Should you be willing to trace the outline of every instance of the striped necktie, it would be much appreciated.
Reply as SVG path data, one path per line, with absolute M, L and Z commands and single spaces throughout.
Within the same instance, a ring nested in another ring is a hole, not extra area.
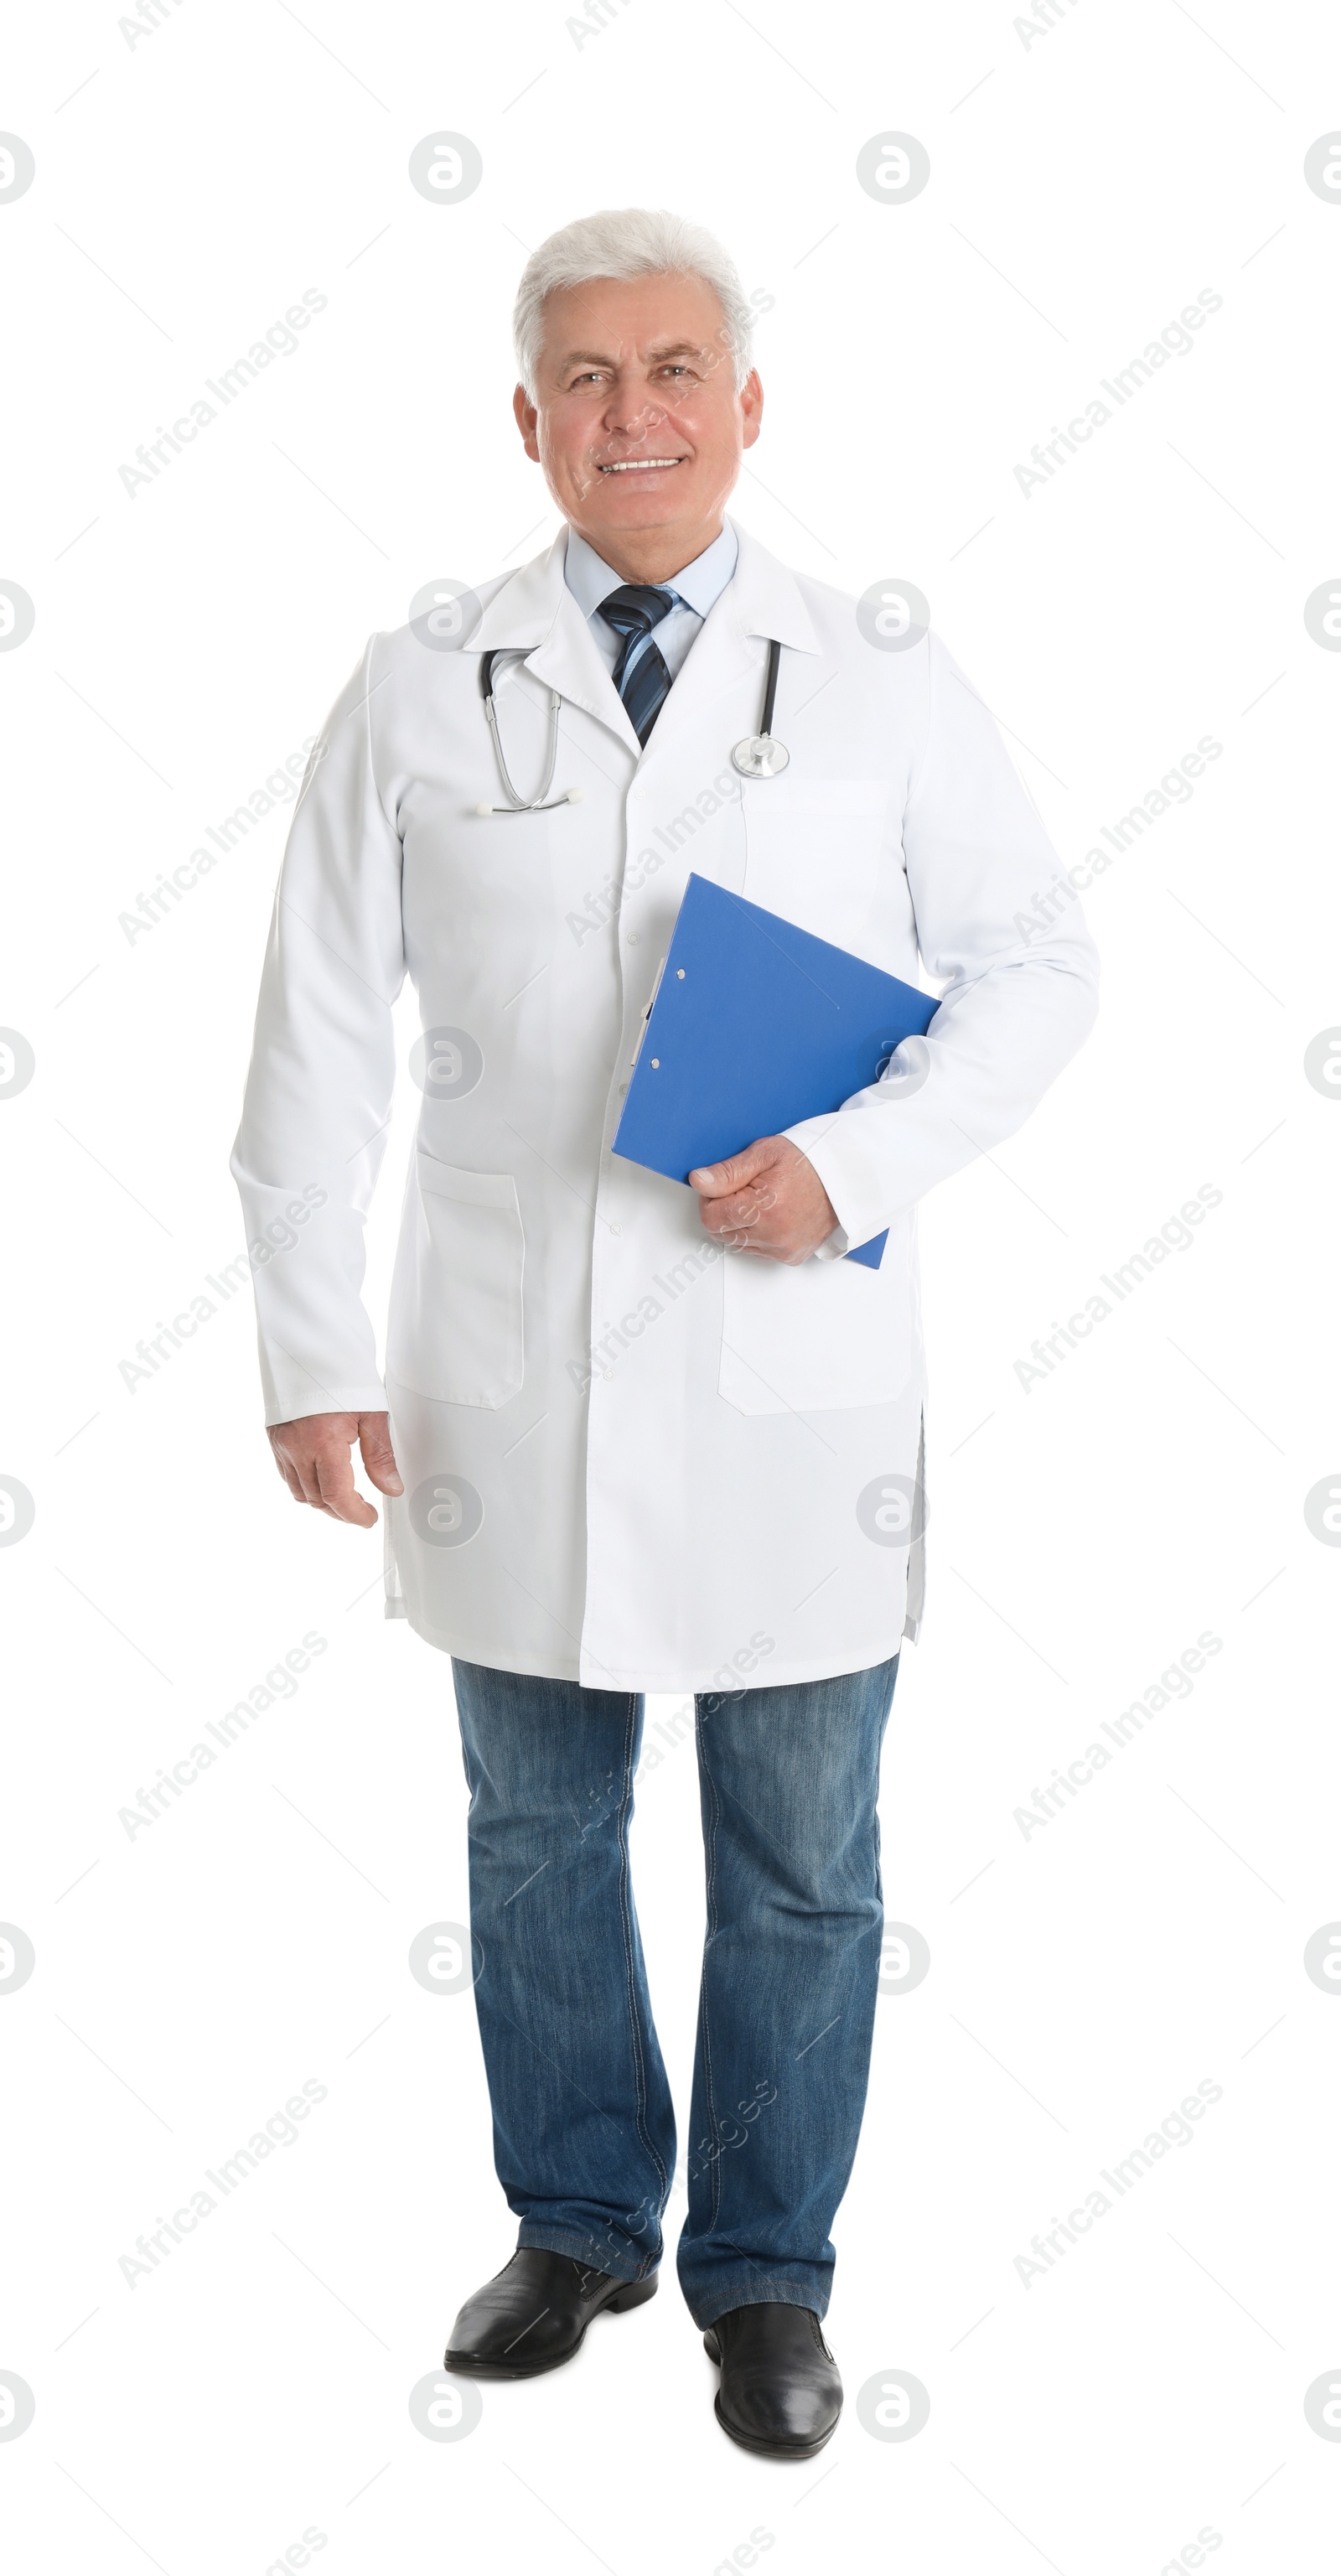
M 599 614 L 623 641 L 611 676 L 642 747 L 646 743 L 671 685 L 670 674 L 658 645 L 649 641 L 642 651 L 638 649 L 676 602 L 670 589 L 629 584 L 616 589 L 599 604 Z

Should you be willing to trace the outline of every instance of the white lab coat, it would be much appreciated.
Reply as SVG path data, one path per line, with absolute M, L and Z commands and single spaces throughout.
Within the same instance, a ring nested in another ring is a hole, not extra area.
M 925 1191 L 1016 1130 L 1088 1031 L 1096 1005 L 1096 958 L 1074 899 L 1041 904 L 1058 862 L 985 707 L 936 639 L 885 652 L 864 640 L 850 599 L 783 566 L 740 529 L 737 572 L 711 611 L 642 751 L 563 574 L 564 543 L 478 592 L 485 611 L 464 650 L 432 650 L 409 626 L 373 636 L 322 730 L 290 829 L 264 970 L 252 1063 L 233 1161 L 253 1255 L 267 1421 L 387 1405 L 405 1494 L 387 1508 L 387 1606 L 435 1646 L 481 1664 L 623 1690 L 686 1691 L 788 1683 L 859 1669 L 891 1657 L 921 1615 L 923 1373 L 914 1223 Z M 690 868 L 906 979 L 945 988 L 917 1071 L 796 1128 L 853 1244 L 890 1229 L 880 1270 L 833 1257 L 790 1267 L 712 1244 L 692 1192 L 609 1151 L 653 984 Z M 422 1113 L 407 1182 L 382 1381 L 361 1289 L 364 1217 L 382 1156 L 395 1072 L 391 1006 L 408 971 L 420 999 Z M 521 793 L 542 773 L 549 690 L 562 697 L 555 793 L 577 785 L 583 801 L 538 814 L 478 816 L 501 793 L 478 687 L 481 651 L 526 648 L 496 673 L 499 727 Z M 774 727 L 792 757 L 779 778 L 743 781 L 730 747 L 758 727 L 768 637 L 784 648 Z

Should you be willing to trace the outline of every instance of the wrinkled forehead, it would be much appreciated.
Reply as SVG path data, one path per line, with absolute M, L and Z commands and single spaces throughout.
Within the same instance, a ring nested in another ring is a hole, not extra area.
M 729 332 L 722 307 L 713 289 L 698 276 L 647 275 L 631 280 L 597 279 L 555 289 L 542 308 L 542 355 L 546 373 L 562 374 L 576 367 L 594 367 L 621 372 L 649 371 L 677 360 L 702 370 L 717 369 L 729 354 Z

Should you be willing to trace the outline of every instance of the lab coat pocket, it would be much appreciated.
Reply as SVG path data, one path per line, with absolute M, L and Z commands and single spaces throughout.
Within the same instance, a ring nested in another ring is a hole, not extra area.
M 736 1410 L 752 1415 L 867 1407 L 897 1400 L 912 1374 L 910 1287 L 911 1225 L 906 1217 L 892 1224 L 879 1271 L 844 1259 L 789 1267 L 756 1254 L 728 1251 L 723 1264 L 723 1338 L 718 1391 Z
M 523 1381 L 523 1293 L 524 1237 L 515 1182 L 511 1175 L 479 1172 L 448 1165 L 420 1148 L 416 1156 L 417 1195 L 412 1190 L 388 1351 L 388 1371 L 401 1385 L 433 1401 L 497 1409 L 518 1393 Z
M 848 946 L 868 936 L 878 891 L 886 819 L 890 809 L 890 787 L 883 779 L 794 780 L 785 772 L 776 779 L 746 782 L 743 798 L 747 854 L 744 896 L 837 946 Z

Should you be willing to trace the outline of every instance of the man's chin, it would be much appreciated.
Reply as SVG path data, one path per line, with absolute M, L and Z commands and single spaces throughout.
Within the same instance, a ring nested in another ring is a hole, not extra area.
M 587 503 L 619 524 L 637 523 L 645 512 L 649 523 L 699 515 L 700 503 L 693 478 L 680 469 L 622 474 L 594 474 Z
M 692 530 L 702 525 L 712 512 L 712 500 L 704 492 L 698 478 L 676 471 L 640 476 L 596 476 L 584 490 L 575 494 L 567 515 L 588 534 L 599 526 L 613 534 L 647 532 L 681 527 Z

